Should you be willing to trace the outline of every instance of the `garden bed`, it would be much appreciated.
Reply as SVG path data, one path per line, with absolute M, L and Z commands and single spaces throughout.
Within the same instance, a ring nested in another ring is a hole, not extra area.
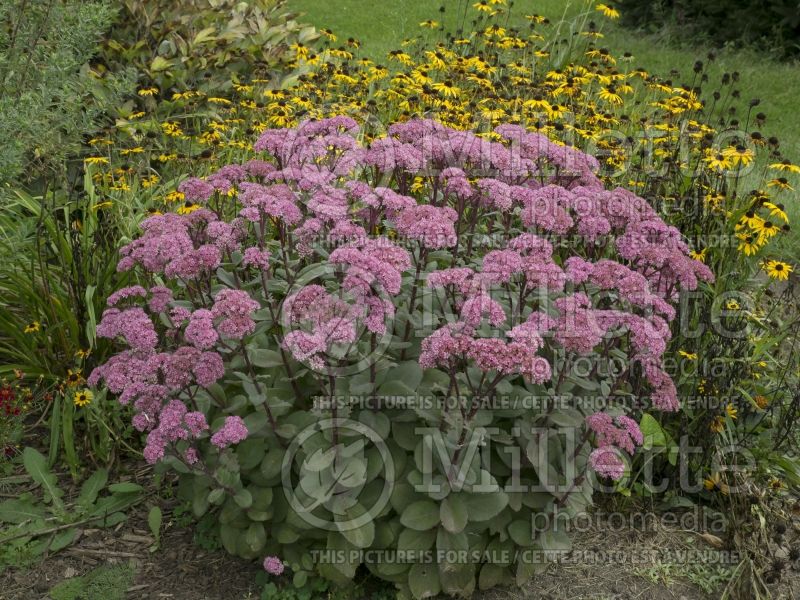
M 147 551 L 151 543 L 144 513 L 137 513 L 116 532 L 86 532 L 76 546 L 68 551 L 48 558 L 32 569 L 11 570 L 0 576 L 0 600 L 58 600 L 47 592 L 68 579 L 85 575 L 104 565 L 131 565 L 134 580 L 126 588 L 126 600 L 247 600 L 260 598 L 260 587 L 254 583 L 260 569 L 254 564 L 231 556 L 222 551 L 207 551 L 199 549 L 191 531 L 176 527 L 167 528 L 162 537 L 162 547 L 155 554 Z M 626 600 L 640 598 L 651 600 L 718 600 L 719 592 L 708 593 L 689 579 L 705 576 L 703 572 L 675 561 L 664 560 L 647 565 L 611 562 L 554 565 L 522 589 L 500 589 L 476 595 L 475 600 Z M 575 540 L 575 552 L 597 551 L 600 547 L 606 552 L 677 554 L 688 549 L 710 549 L 693 534 L 666 531 L 646 532 L 629 528 L 610 534 L 606 531 L 589 531 L 579 534 Z M 800 594 L 800 570 L 795 566 L 789 568 L 780 582 L 770 586 L 776 599 L 790 600 Z M 708 570 L 704 583 L 711 584 L 718 575 Z
M 259 598 L 259 591 L 254 579 L 259 570 L 257 565 L 233 557 L 220 550 L 204 550 L 197 545 L 191 528 L 176 526 L 171 512 L 165 510 L 165 528 L 158 551 L 151 552 L 150 548 L 154 542 L 147 525 L 145 510 L 132 511 L 127 522 L 110 531 L 97 529 L 85 529 L 76 544 L 67 550 L 49 557 L 29 568 L 11 569 L 0 575 L 0 597 L 4 600 L 30 600 L 50 598 L 58 600 L 50 591 L 66 581 L 89 574 L 101 567 L 123 567 L 122 571 L 101 588 L 106 595 L 94 596 L 90 599 L 105 600 L 120 590 L 125 591 L 124 599 L 165 599 L 182 600 Z

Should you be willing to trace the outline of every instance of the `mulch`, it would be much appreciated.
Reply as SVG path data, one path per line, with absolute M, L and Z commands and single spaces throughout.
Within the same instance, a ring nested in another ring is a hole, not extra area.
M 221 550 L 211 550 L 198 544 L 194 531 L 176 509 L 177 502 L 151 494 L 147 500 L 128 512 L 128 519 L 110 530 L 84 526 L 73 545 L 26 568 L 9 568 L 0 573 L 0 600 L 52 600 L 49 593 L 58 583 L 86 574 L 103 565 L 130 564 L 135 574 L 127 593 L 127 600 L 259 600 L 261 591 L 255 582 L 260 565 L 233 557 Z M 709 594 L 689 581 L 684 572 L 691 564 L 618 560 L 619 556 L 630 556 L 687 551 L 713 550 L 707 539 L 695 532 L 665 529 L 618 528 L 613 531 L 592 527 L 575 535 L 574 551 L 599 555 L 598 561 L 581 559 L 553 565 L 523 588 L 494 590 L 476 595 L 476 600 L 717 600 L 720 592 Z M 774 600 L 800 598 L 800 561 L 782 558 L 781 575 L 771 585 Z M 799 514 L 781 537 L 782 543 L 774 544 L 780 554 L 800 544 L 800 518 Z M 160 542 L 157 549 L 147 523 L 147 512 L 155 501 L 161 506 L 163 516 Z M 139 473 L 132 477 L 144 484 L 150 474 Z

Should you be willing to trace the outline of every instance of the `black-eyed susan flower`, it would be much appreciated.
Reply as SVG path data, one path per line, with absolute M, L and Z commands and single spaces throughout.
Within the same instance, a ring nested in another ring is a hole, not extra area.
M 109 159 L 106 157 L 95 156 L 91 157 L 86 157 L 83 163 L 91 165 L 96 165 L 109 164 Z
M 794 173 L 800 173 L 800 166 L 792 164 L 789 160 L 785 160 L 778 163 L 769 164 L 769 168 L 774 170 L 783 171 Z
M 789 190 L 791 191 L 795 189 L 789 184 L 788 180 L 784 177 L 780 177 L 770 180 L 767 184 L 768 187 L 775 187 L 781 190 Z
M 544 23 L 546 19 L 544 16 L 540 15 L 525 15 L 525 18 L 535 24 L 540 24 Z
M 88 389 L 84 389 L 75 392 L 73 396 L 73 402 L 76 406 L 80 407 L 84 407 L 90 404 L 94 398 L 94 395 L 92 391 Z
M 290 45 L 290 47 L 295 53 L 296 57 L 302 59 L 307 57 L 310 51 L 308 47 L 298 41 L 298 42 Z
M 744 213 L 740 219 L 739 224 L 745 227 L 756 230 L 762 226 L 765 220 L 755 212 L 755 210 L 751 209 Z
M 784 281 L 788 280 L 789 275 L 793 270 L 792 265 L 778 260 L 769 260 L 762 263 L 762 268 L 767 274 L 771 278 Z
M 337 39 L 337 37 L 332 30 L 326 28 L 325 29 L 321 29 L 318 31 L 330 41 L 334 43 Z
M 714 433 L 718 433 L 722 432 L 725 428 L 725 421 L 724 417 L 720 416 L 715 416 L 712 420 L 709 426 L 710 431 Z
M 549 101 L 544 98 L 540 95 L 536 95 L 531 98 L 523 102 L 523 106 L 528 109 L 535 111 L 550 111 L 552 107 Z
M 178 191 L 172 191 L 165 195 L 164 199 L 167 202 L 173 203 L 174 202 L 181 202 L 185 200 L 185 193 Z
M 247 93 L 252 92 L 253 88 L 253 86 L 251 85 L 243 84 L 235 82 L 233 84 L 233 88 L 238 92 L 243 93 Z
M 40 331 L 41 327 L 41 323 L 38 321 L 33 321 L 24 327 L 24 333 L 29 334 L 34 333 Z
M 788 222 L 788 216 L 785 211 L 785 207 L 781 204 L 775 204 L 769 201 L 765 201 L 762 206 L 770 211 L 770 216 L 777 217 L 783 220 L 784 222 Z
M 177 209 L 177 213 L 183 215 L 190 214 L 201 208 L 200 204 L 196 204 L 188 201 L 181 206 Z
M 65 384 L 69 387 L 75 387 L 83 383 L 84 381 L 81 368 L 74 371 L 69 369 L 65 378 Z
M 730 159 L 734 166 L 747 166 L 756 158 L 753 150 L 741 145 L 736 146 L 731 146 L 723 150 L 721 154 Z
M 404 65 L 405 66 L 413 66 L 415 63 L 411 56 L 407 53 L 401 50 L 394 50 L 388 53 L 389 60 L 395 60 Z
M 159 92 L 158 88 L 154 87 L 147 87 L 149 88 L 144 88 L 137 91 L 138 95 L 144 97 L 149 97 L 153 96 Z
M 708 250 L 709 249 L 705 248 L 697 252 L 693 250 L 689 252 L 690 257 L 693 259 L 701 262 L 705 262 Z
M 777 224 L 771 221 L 763 221 L 754 225 L 753 230 L 756 231 L 764 243 L 776 235 L 781 232 L 781 227 Z
M 725 411 L 726 411 L 726 415 L 733 420 L 737 419 L 738 417 L 738 410 L 732 403 L 728 403 L 726 406 Z
M 617 92 L 616 88 L 612 86 L 601 89 L 598 95 L 600 99 L 605 101 L 613 105 L 618 106 L 624 104 L 623 98 Z
M 263 96 L 270 101 L 275 101 L 287 98 L 288 96 L 287 91 L 280 89 L 268 89 L 263 92 Z
M 146 189 L 152 187 L 157 184 L 159 180 L 159 175 L 153 174 L 148 176 L 141 179 L 140 184 L 142 188 Z
M 698 356 L 696 353 L 692 353 L 682 350 L 678 350 L 678 354 L 688 360 L 693 361 L 697 360 Z
M 745 254 L 745 256 L 752 256 L 759 252 L 763 246 L 761 238 L 755 234 L 749 233 L 739 233 L 735 235 L 739 240 L 737 250 Z
M 705 164 L 711 169 L 717 171 L 725 171 L 730 169 L 734 166 L 730 159 L 720 152 L 709 152 L 704 159 Z
M 135 154 L 139 154 L 144 152 L 144 148 L 140 146 L 136 146 L 136 147 L 124 149 L 120 150 L 120 155 L 125 156 Z
M 779 478 L 772 476 L 769 481 L 768 484 L 771 490 L 775 492 L 783 490 L 785 486 L 783 482 Z
M 595 10 L 599 12 L 608 18 L 612 19 L 616 19 L 620 17 L 620 13 L 616 9 L 605 4 L 600 3 L 596 5 Z
M 447 81 L 434 83 L 431 87 L 438 92 L 445 98 L 457 98 L 461 92 L 460 88 L 455 85 L 451 80 L 445 80 Z
M 178 122 L 172 121 L 167 121 L 160 124 L 164 134 L 171 137 L 180 137 L 183 135 L 183 131 Z

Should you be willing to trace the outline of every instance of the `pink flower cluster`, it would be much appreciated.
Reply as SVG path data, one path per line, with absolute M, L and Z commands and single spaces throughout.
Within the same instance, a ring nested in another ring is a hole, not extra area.
M 521 330 L 509 332 L 510 342 L 499 338 L 481 338 L 474 335 L 475 331 L 464 322 L 444 326 L 423 340 L 419 362 L 423 368 L 441 367 L 446 370 L 463 369 L 470 360 L 480 369 L 486 372 L 493 371 L 497 374 L 510 375 L 518 373 L 531 382 L 540 383 L 551 379 L 551 368 L 549 362 L 543 357 L 536 355 L 536 351 L 543 343 L 533 330 L 528 330 L 524 337 Z M 522 341 L 514 339 L 518 334 Z
M 211 443 L 220 448 L 224 448 L 233 444 L 239 443 L 247 438 L 249 432 L 242 418 L 238 416 L 228 416 L 225 420 L 223 426 L 211 436 Z
M 158 425 L 150 431 L 147 437 L 147 444 L 144 450 L 144 456 L 147 462 L 152 464 L 163 458 L 168 445 L 179 440 L 185 440 L 198 437 L 209 428 L 204 414 L 200 412 L 188 412 L 184 403 L 178 400 L 172 400 L 163 407 L 160 412 Z M 194 454 L 188 454 L 190 461 Z
M 283 563 L 279 557 L 273 556 L 267 556 L 263 562 L 263 567 L 265 571 L 271 575 L 277 576 L 282 574 L 285 568 Z
M 591 467 L 600 475 L 618 481 L 624 473 L 625 465 L 618 450 L 623 450 L 631 454 L 643 443 L 643 435 L 637 423 L 625 414 L 613 418 L 607 413 L 599 412 L 589 415 L 586 419 L 587 427 L 594 435 L 597 448 L 590 454 L 589 462 Z
M 170 213 L 150 217 L 140 224 L 144 235 L 120 249 L 120 253 L 122 257 L 118 264 L 118 271 L 128 271 L 138 264 L 151 273 L 163 274 L 170 278 L 193 279 L 218 267 L 222 258 L 219 248 L 211 243 L 194 243 L 193 230 L 205 221 L 213 220 L 213 213 L 206 210 L 198 210 L 185 217 Z
M 284 335 L 283 344 L 297 361 L 310 364 L 316 370 L 322 370 L 326 367 L 325 356 L 336 344 L 352 344 L 357 338 L 357 318 L 362 315 L 363 306 L 354 305 L 329 293 L 321 285 L 308 285 L 286 299 L 284 309 L 290 331 Z
M 589 458 L 589 463 L 592 469 L 600 475 L 616 481 L 623 477 L 625 470 L 625 464 L 619 454 L 619 450 L 612 446 L 603 446 L 592 451 Z
M 235 339 L 241 339 L 254 331 L 255 327 L 255 322 L 252 317 L 253 313 L 260 308 L 260 304 L 251 298 L 249 294 L 243 290 L 223 289 L 216 296 L 210 312 L 213 317 L 221 320 L 217 327 L 220 334 L 225 337 Z

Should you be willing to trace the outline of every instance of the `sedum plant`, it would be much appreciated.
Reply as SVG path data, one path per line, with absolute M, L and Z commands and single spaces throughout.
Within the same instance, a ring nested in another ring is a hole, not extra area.
M 589 507 L 596 485 L 625 478 L 629 457 L 644 440 L 636 419 L 641 408 L 675 411 L 679 408 L 674 384 L 661 366 L 679 293 L 713 279 L 709 268 L 692 258 L 677 229 L 666 225 L 646 201 L 623 189 L 606 190 L 595 174 L 595 158 L 512 124 L 495 128 L 495 142 L 424 119 L 391 125 L 387 135 L 363 147 L 355 120 L 336 117 L 263 133 L 254 146 L 260 158 L 223 167 L 207 177 L 186 179 L 179 188 L 192 210 L 151 216 L 142 223 L 142 235 L 121 249 L 120 270 L 136 272 L 139 283 L 112 294 L 96 334 L 122 342 L 123 349 L 91 374 L 89 384 L 104 385 L 134 412 L 133 425 L 146 434 L 145 460 L 177 471 L 197 517 L 214 513 L 222 543 L 229 552 L 251 559 L 262 558 L 268 574 L 291 573 L 295 585 L 304 586 L 315 574 L 345 584 L 361 565 L 397 586 L 400 598 L 421 598 L 443 593 L 467 596 L 475 589 L 529 579 L 550 555 L 570 548 L 565 522 Z

